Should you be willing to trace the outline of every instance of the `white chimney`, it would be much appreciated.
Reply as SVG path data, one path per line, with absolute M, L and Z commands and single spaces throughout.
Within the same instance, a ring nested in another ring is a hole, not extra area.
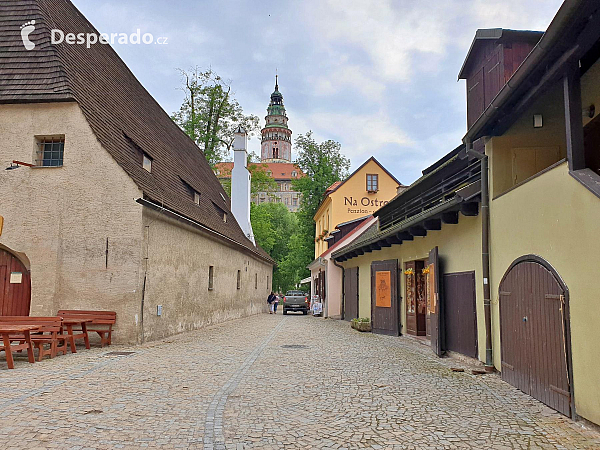
M 251 176 L 247 168 L 247 132 L 239 125 L 234 134 L 234 141 L 233 145 L 234 155 L 234 164 L 231 179 L 231 210 L 236 220 L 247 237 L 255 244 L 253 232 L 250 220 L 251 184 Z

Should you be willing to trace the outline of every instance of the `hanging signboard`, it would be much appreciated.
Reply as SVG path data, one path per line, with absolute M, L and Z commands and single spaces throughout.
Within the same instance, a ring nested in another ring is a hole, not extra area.
M 376 285 L 376 307 L 382 307 L 391 308 L 391 271 L 377 271 L 376 274 L 375 287 Z

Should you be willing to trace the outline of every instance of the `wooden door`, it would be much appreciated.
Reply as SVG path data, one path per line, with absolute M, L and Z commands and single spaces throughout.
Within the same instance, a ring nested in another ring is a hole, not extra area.
M 473 358 L 477 357 L 476 301 L 475 292 L 475 272 L 465 272 L 461 273 L 443 274 L 444 312 L 445 350 L 453 351 Z
M 565 290 L 554 274 L 538 261 L 524 260 L 513 265 L 506 274 L 500 285 L 500 310 L 502 379 L 561 413 L 571 416 L 571 394 L 569 373 L 567 312 L 568 308 L 567 298 Z
M 17 257 L 7 251 L 0 249 L 0 315 L 7 316 L 11 315 L 28 316 L 30 311 L 31 290 L 30 273 Z
M 429 290 L 431 297 L 429 304 L 429 309 L 428 313 L 430 318 L 430 340 L 432 349 L 437 356 L 442 356 L 444 349 L 444 331 L 442 317 L 443 319 L 443 309 L 441 297 L 438 249 L 437 246 L 430 251 L 428 261 L 427 271 L 429 286 Z
M 416 261 L 410 261 L 405 263 L 404 279 L 405 283 L 406 313 L 406 322 L 407 333 L 416 336 L 427 336 L 427 316 L 426 311 L 427 307 L 426 290 L 426 279 L 423 273 L 424 265 L 423 261 L 418 260 Z
M 381 334 L 399 335 L 399 314 L 397 288 L 397 272 L 398 264 L 397 260 L 389 260 L 385 261 L 376 261 L 371 263 L 371 312 L 372 332 Z
M 358 318 L 358 313 L 359 309 L 358 304 L 359 298 L 358 293 L 359 271 L 359 267 L 354 267 L 345 269 L 344 280 L 344 309 L 343 307 L 344 320 L 349 321 L 354 318 Z

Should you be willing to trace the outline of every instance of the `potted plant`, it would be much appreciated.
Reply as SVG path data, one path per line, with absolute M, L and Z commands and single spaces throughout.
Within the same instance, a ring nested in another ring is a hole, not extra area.
M 351 327 L 359 331 L 364 332 L 371 331 L 371 326 L 370 319 L 368 318 L 356 318 L 351 320 Z

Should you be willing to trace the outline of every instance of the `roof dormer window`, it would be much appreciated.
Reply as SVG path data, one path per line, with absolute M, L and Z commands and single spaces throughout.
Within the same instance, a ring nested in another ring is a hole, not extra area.
M 152 158 L 148 155 L 145 153 L 143 153 L 143 169 L 150 173 L 151 173 L 152 165 Z

